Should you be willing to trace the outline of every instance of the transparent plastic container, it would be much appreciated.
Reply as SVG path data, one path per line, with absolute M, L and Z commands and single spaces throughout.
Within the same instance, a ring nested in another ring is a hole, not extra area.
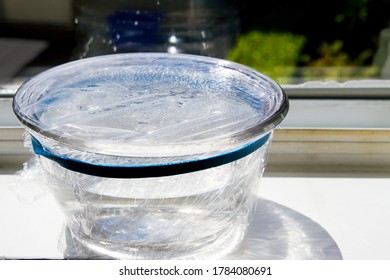
M 67 225 L 76 243 L 103 258 L 134 259 L 191 259 L 220 258 L 239 244 L 251 219 L 257 199 L 253 193 L 258 188 L 266 163 L 266 156 L 273 129 L 283 120 L 288 110 L 288 100 L 281 88 L 273 80 L 245 66 L 219 59 L 183 54 L 139 53 L 135 54 L 117 54 L 79 60 L 59 66 L 35 76 L 20 87 L 14 98 L 14 112 L 30 134 L 33 149 L 46 173 L 53 191 L 67 218 Z M 77 254 L 73 258 L 84 258 Z
M 75 19 L 77 34 L 77 42 L 73 55 L 74 59 L 83 58 L 106 54 L 136 52 L 154 52 L 185 53 L 225 58 L 234 44 L 240 30 L 240 24 L 237 4 L 230 0 L 215 0 L 211 1 L 199 0 L 182 1 L 168 0 L 76 0 L 74 4 L 75 10 Z

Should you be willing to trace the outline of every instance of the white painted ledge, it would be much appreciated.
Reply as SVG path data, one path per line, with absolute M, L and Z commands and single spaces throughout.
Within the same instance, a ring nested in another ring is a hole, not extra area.
M 264 177 L 262 183 L 259 196 L 290 208 L 315 221 L 327 231 L 337 244 L 344 259 L 370 259 L 374 260 L 383 259 L 390 260 L 390 178 L 366 178 L 286 178 Z M 2 228 L 0 232 L 0 258 L 61 258 L 62 256 L 57 249 L 57 244 L 62 228 L 63 217 L 55 202 L 50 195 L 43 195 L 34 200 L 30 199 L 36 195 L 29 189 L 18 186 L 18 175 L 0 175 L 0 224 Z M 18 194 L 24 199 L 18 199 Z

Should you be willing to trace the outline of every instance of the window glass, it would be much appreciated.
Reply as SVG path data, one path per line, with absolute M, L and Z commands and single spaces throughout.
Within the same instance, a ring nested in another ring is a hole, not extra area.
M 332 0 L 324 1 L 294 0 L 259 1 L 243 0 L 186 0 L 181 1 L 167 0 L 110 0 L 76 0 L 72 1 L 60 0 L 40 0 L 41 5 L 48 1 L 52 9 L 59 9 L 70 14 L 59 18 L 71 19 L 62 23 L 58 21 L 53 22 L 43 9 L 30 9 L 33 13 L 43 12 L 35 17 L 33 22 L 28 22 L 30 17 L 17 16 L 17 12 L 28 9 L 29 0 L 17 0 L 27 5 L 19 5 L 17 10 L 10 0 L 3 0 L 0 23 L 0 38 L 23 38 L 47 41 L 46 50 L 27 65 L 29 69 L 33 68 L 37 71 L 71 60 L 104 54 L 122 52 L 158 51 L 191 53 L 225 58 L 247 65 L 267 74 L 290 90 L 292 85 L 298 85 L 302 88 L 303 83 L 314 81 L 326 82 L 330 81 L 343 82 L 361 80 L 370 80 L 371 84 L 352 84 L 356 88 L 379 88 L 385 91 L 389 88 L 387 83 L 372 84 L 373 81 L 390 79 L 390 0 Z M 305 87 L 316 88 L 322 87 L 341 88 L 333 84 L 305 84 Z M 34 74 L 23 69 L 15 76 Z M 70 6 L 66 9 L 62 8 L 65 2 Z M 298 94 L 295 87 L 290 92 Z
M 236 44 L 229 54 L 230 59 L 246 64 L 270 75 L 282 83 L 295 84 L 313 80 L 328 81 L 341 81 L 368 79 L 390 79 L 390 0 L 341 0 L 317 1 L 297 0 L 293 1 L 283 0 L 277 1 L 246 1 L 242 7 L 241 26 L 241 31 Z

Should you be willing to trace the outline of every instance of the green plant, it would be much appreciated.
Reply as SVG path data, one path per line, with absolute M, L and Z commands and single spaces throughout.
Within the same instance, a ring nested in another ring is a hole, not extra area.
M 342 40 L 336 40 L 330 43 L 328 42 L 322 42 L 317 52 L 318 52 L 319 58 L 314 59 L 306 55 L 302 57 L 309 67 L 302 71 L 303 76 L 307 79 L 319 78 L 329 80 L 346 80 L 350 78 L 366 78 L 378 76 L 378 69 L 374 66 L 364 66 L 365 62 L 373 55 L 373 51 L 368 49 L 363 51 L 355 58 L 353 58 L 347 53 L 343 49 L 344 44 Z
M 297 64 L 300 58 L 300 54 L 306 40 L 304 36 L 285 32 L 262 32 L 257 30 L 241 35 L 236 45 L 231 51 L 228 57 L 228 59 L 251 67 L 266 74 L 280 82 L 288 82 L 293 75 Z

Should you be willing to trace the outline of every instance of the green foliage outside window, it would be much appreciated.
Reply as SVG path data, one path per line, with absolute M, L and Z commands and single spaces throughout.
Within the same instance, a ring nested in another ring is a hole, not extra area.
M 300 58 L 300 54 L 305 42 L 304 36 L 288 33 L 264 32 L 256 31 L 252 31 L 241 36 L 238 41 L 235 47 L 229 54 L 228 59 L 251 67 L 272 77 L 281 83 L 288 82 L 289 78 L 293 76 L 295 68 L 298 63 Z
M 389 28 L 390 20 L 390 0 L 330 0 L 326 4 L 320 5 L 320 9 L 313 9 L 313 1 L 301 0 L 292 1 L 282 0 L 275 2 L 260 2 L 245 0 L 240 0 L 245 2 L 246 6 L 243 18 L 243 30 L 234 47 L 231 51 L 228 59 L 247 65 L 269 75 L 280 83 L 297 83 L 309 80 L 334 80 L 343 81 L 353 79 L 368 79 L 381 77 L 378 68 L 374 63 L 374 57 L 378 49 L 380 32 L 385 28 Z
M 286 32 L 264 32 L 256 30 L 240 36 L 235 47 L 230 52 L 228 59 L 251 67 L 270 76 L 280 83 L 290 83 L 297 81 L 308 79 L 331 80 L 346 80 L 352 78 L 368 78 L 378 76 L 378 69 L 374 66 L 369 66 L 365 65 L 367 60 L 373 56 L 373 51 L 368 49 L 361 52 L 357 57 L 353 58 L 346 52 L 343 49 L 344 44 L 342 40 L 336 40 L 330 43 L 325 41 L 319 46 L 314 57 L 303 52 L 306 40 L 305 36 Z

